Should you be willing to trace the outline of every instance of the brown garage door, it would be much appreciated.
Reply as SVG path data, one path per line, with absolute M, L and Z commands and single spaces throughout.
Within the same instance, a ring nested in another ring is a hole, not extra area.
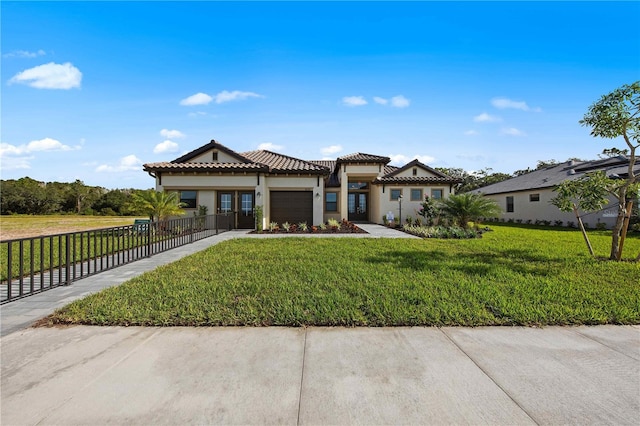
M 313 194 L 309 191 L 270 191 L 270 197 L 271 205 L 270 220 L 279 224 L 286 222 L 295 223 L 305 222 L 309 225 L 313 225 Z

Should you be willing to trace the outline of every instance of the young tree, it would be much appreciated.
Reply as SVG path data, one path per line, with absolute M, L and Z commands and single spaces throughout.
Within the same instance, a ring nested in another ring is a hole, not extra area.
M 476 221 L 480 218 L 487 217 L 494 217 L 501 213 L 501 209 L 495 201 L 485 197 L 481 194 L 473 193 L 464 193 L 452 195 L 441 201 L 440 206 L 441 211 L 455 220 L 458 225 L 466 229 L 469 221 Z
M 152 221 L 157 221 L 166 219 L 171 216 L 183 215 L 185 213 L 178 198 L 178 194 L 174 192 L 163 192 L 152 190 L 148 190 L 133 194 L 134 201 L 141 212 L 148 215 Z
M 631 192 L 638 190 L 636 183 L 638 181 L 634 171 L 636 159 L 636 150 L 640 145 L 640 80 L 631 84 L 625 85 L 604 96 L 599 100 L 590 106 L 587 112 L 579 123 L 583 126 L 590 127 L 592 136 L 612 139 L 622 137 L 628 148 L 628 154 L 629 162 L 626 177 L 613 179 L 602 173 L 591 174 L 583 179 L 563 183 L 557 188 L 558 195 L 554 199 L 552 203 L 564 211 L 571 211 L 573 207 L 572 199 L 577 199 L 580 207 L 587 211 L 599 210 L 608 201 L 604 195 L 611 194 L 617 200 L 618 208 L 618 215 L 612 231 L 612 242 L 610 256 L 610 260 L 619 260 L 621 253 L 619 249 L 622 236 L 625 217 L 631 212 L 627 212 L 627 199 Z M 627 149 L 616 151 L 624 153 Z M 612 151 L 614 148 L 602 152 Z

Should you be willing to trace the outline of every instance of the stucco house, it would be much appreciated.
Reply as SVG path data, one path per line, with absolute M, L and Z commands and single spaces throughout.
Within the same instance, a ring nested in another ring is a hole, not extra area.
M 238 153 L 214 140 L 170 162 L 148 163 L 142 166 L 155 179 L 157 191 L 177 191 L 187 211 L 196 211 L 199 205 L 206 206 L 209 213 L 234 212 L 234 228 L 255 228 L 255 206 L 263 206 L 263 227 L 274 221 L 280 224 L 305 222 L 309 225 L 316 225 L 330 219 L 383 223 L 383 217 L 390 212 L 398 218 L 402 207 L 402 221 L 408 216 L 415 217 L 425 196 L 441 198 L 451 195 L 458 180 L 415 160 L 402 167 L 389 166 L 390 158 L 371 154 L 357 153 L 340 157 L 335 160 L 308 161 L 265 150 L 260 150 Z
M 552 189 L 564 181 L 578 179 L 591 172 L 604 171 L 608 176 L 624 178 L 628 176 L 629 158 L 622 156 L 609 158 L 591 161 L 569 161 L 543 169 L 535 171 L 494 184 L 480 188 L 474 191 L 494 200 L 503 208 L 501 219 L 534 223 L 538 220 L 552 222 L 561 221 L 565 227 L 570 222 L 577 223 L 574 212 L 563 212 L 549 202 L 557 195 Z M 618 212 L 617 201 L 612 197 L 606 207 L 601 211 L 589 213 L 581 212 L 582 219 L 586 226 L 595 227 L 600 223 L 610 229 L 614 225 Z M 634 174 L 640 174 L 640 164 L 636 163 L 634 170 Z

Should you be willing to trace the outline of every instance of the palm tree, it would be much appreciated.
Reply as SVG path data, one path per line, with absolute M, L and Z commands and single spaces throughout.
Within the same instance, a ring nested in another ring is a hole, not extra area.
M 443 213 L 451 217 L 462 227 L 466 229 L 469 221 L 476 221 L 480 218 L 487 217 L 493 217 L 501 213 L 501 209 L 495 201 L 484 197 L 480 194 L 472 193 L 461 193 L 463 194 L 452 195 L 441 201 L 440 208 Z
M 182 215 L 185 213 L 179 200 L 177 192 L 163 192 L 151 190 L 145 191 L 133 194 L 134 201 L 141 212 L 148 215 L 151 221 L 157 221 L 164 220 L 172 216 Z

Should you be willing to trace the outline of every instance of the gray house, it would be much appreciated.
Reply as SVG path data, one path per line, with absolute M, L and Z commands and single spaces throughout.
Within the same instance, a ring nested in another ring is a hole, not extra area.
M 567 180 L 575 180 L 588 173 L 603 170 L 608 176 L 625 178 L 628 174 L 629 159 L 623 155 L 610 158 L 591 161 L 570 161 L 529 173 L 478 189 L 472 192 L 480 193 L 496 201 L 504 209 L 500 219 L 534 223 L 538 221 L 549 221 L 553 223 L 561 220 L 565 227 L 569 222 L 576 222 L 576 218 L 573 212 L 563 212 L 549 202 L 555 197 L 554 187 Z M 617 204 L 612 197 L 609 204 L 601 211 L 586 214 L 581 211 L 583 221 L 587 227 L 596 227 L 598 223 L 604 223 L 607 228 L 611 228 L 615 222 L 618 212 Z M 634 170 L 634 174 L 640 174 L 640 164 L 636 163 Z

